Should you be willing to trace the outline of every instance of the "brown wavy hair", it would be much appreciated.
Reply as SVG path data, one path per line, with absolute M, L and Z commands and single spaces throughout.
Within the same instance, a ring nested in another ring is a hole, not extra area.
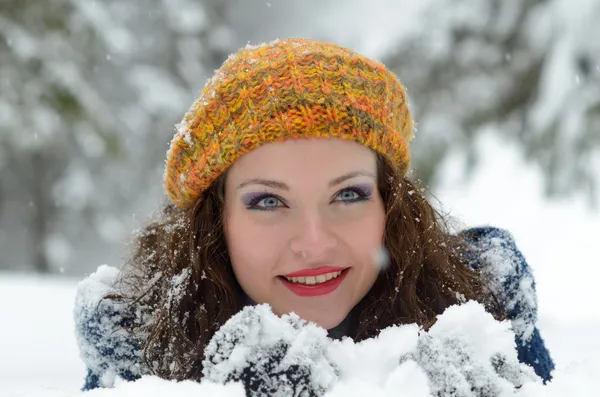
M 130 255 L 123 269 L 119 294 L 106 298 L 125 299 L 137 318 L 130 325 L 130 331 L 137 335 L 143 350 L 143 359 L 152 373 L 166 379 L 201 379 L 203 352 L 216 330 L 245 305 L 245 296 L 233 273 L 225 240 L 222 215 L 226 173 L 204 192 L 193 208 L 183 210 L 171 204 L 164 204 L 159 218 L 137 232 Z M 352 311 L 351 336 L 357 341 L 377 335 L 384 327 L 414 322 L 428 329 L 447 307 L 465 300 L 476 300 L 484 304 L 496 318 L 502 318 L 491 299 L 484 298 L 484 283 L 479 274 L 466 264 L 467 246 L 459 235 L 451 233 L 445 217 L 433 208 L 417 185 L 400 175 L 384 157 L 378 155 L 378 187 L 385 206 L 386 217 L 383 243 L 389 254 L 389 262 L 367 294 Z

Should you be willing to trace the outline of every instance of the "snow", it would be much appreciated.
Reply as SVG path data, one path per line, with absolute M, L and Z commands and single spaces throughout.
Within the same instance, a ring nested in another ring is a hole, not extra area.
M 77 390 L 84 369 L 76 358 L 69 317 L 74 282 L 53 282 L 6 276 L 0 281 L 3 309 L 13 307 L 18 309 L 4 313 L 14 319 L 53 320 L 58 307 L 62 307 L 63 317 L 48 322 L 44 332 L 28 333 L 23 331 L 27 325 L 32 326 L 35 320 L 16 328 L 2 339 L 17 342 L 0 346 L 3 359 L 0 381 L 8 396 L 105 396 L 109 397 L 173 395 L 244 396 L 243 388 L 236 381 L 245 369 L 251 369 L 264 384 L 283 395 L 293 395 L 288 376 L 307 390 L 322 390 L 327 397 L 376 396 L 394 396 L 401 390 L 412 396 L 417 397 L 452 391 L 454 396 L 562 396 L 566 391 L 575 396 L 591 395 L 595 381 L 594 373 L 600 368 L 599 362 L 592 363 L 592 352 L 579 351 L 580 359 L 566 368 L 555 371 L 553 382 L 544 387 L 530 368 L 517 361 L 513 335 L 509 322 L 497 322 L 478 303 L 472 302 L 449 308 L 427 333 L 413 324 L 387 328 L 378 337 L 355 344 L 348 338 L 338 341 L 328 339 L 324 330 L 312 324 L 307 324 L 294 315 L 279 318 L 272 313 L 267 305 L 246 308 L 231 319 L 217 334 L 207 349 L 205 365 L 205 380 L 199 384 L 194 382 L 169 382 L 148 375 L 133 383 L 116 380 L 114 388 L 81 392 Z M 46 318 L 32 314 L 34 306 L 7 304 L 7 293 L 31 293 L 29 301 L 37 306 L 48 296 Z M 92 293 L 103 294 L 102 280 L 108 285 L 114 276 L 112 268 L 103 267 L 95 274 Z M 278 357 L 276 368 L 266 365 L 271 357 Z
M 85 368 L 79 357 L 79 353 L 75 342 L 74 325 L 72 313 L 75 294 L 76 281 L 68 279 L 44 278 L 28 275 L 3 274 L 0 278 L 0 313 L 2 320 L 0 343 L 0 388 L 2 396 L 10 396 L 36 388 L 43 391 L 47 388 L 59 391 L 77 390 L 81 385 Z
M 356 385 L 358 389 L 380 390 L 382 395 L 397 395 L 398 391 L 416 389 L 420 391 L 416 396 L 453 392 L 455 396 L 481 395 L 472 392 L 473 387 L 488 396 L 514 395 L 517 387 L 533 383 L 529 388 L 541 387 L 541 380 L 535 376 L 532 369 L 518 362 L 513 334 L 508 322 L 498 322 L 477 303 L 471 302 L 461 306 L 449 308 L 427 333 L 413 324 L 385 329 L 379 337 L 355 344 L 349 339 L 334 342 L 326 337 L 325 331 L 311 324 L 304 324 L 295 316 L 276 317 L 266 305 L 246 309 L 235 316 L 221 329 L 207 350 L 205 365 L 205 378 L 218 384 L 240 379 L 245 370 L 251 370 L 261 388 L 273 395 L 299 395 L 304 390 L 328 391 L 325 396 L 348 395 L 349 384 Z
M 78 8 L 82 16 L 87 22 L 98 29 L 96 31 L 102 34 L 102 38 L 110 48 L 112 52 L 123 53 L 123 54 L 133 52 L 134 48 L 138 45 L 138 41 L 134 35 L 124 26 L 119 26 L 118 22 L 113 18 L 105 7 L 97 4 L 96 2 L 83 1 L 74 3 Z
M 151 114 L 157 114 L 170 111 L 176 112 L 187 106 L 188 98 L 185 91 L 164 71 L 151 67 L 138 65 L 127 72 L 127 79 L 132 85 L 136 87 L 139 93 L 139 104 Z M 147 84 L 150 80 L 154 84 Z
M 312 324 L 306 324 L 295 314 L 278 318 L 266 304 L 255 307 L 247 307 L 231 319 L 219 330 L 206 348 L 204 364 L 204 378 L 217 384 L 242 379 L 245 373 L 250 373 L 256 377 L 259 389 L 265 392 L 276 390 L 283 395 L 300 395 L 301 390 L 318 390 L 320 395 L 326 390 L 331 389 L 338 381 L 335 365 L 327 360 L 327 349 L 330 341 L 326 336 L 325 330 Z
M 165 9 L 169 14 L 168 16 L 170 24 L 177 33 L 190 35 L 199 34 L 205 29 L 209 22 L 209 16 L 207 15 L 205 10 L 200 4 L 185 0 L 172 0 L 172 4 Z
M 204 396 L 227 397 L 246 397 L 243 388 L 240 384 L 234 383 L 227 385 L 223 385 L 206 382 L 201 384 L 191 381 L 184 381 L 176 384 L 156 377 L 144 377 L 136 382 L 123 382 L 117 385 L 117 389 L 98 389 L 86 392 L 82 392 L 71 390 L 61 390 L 49 388 L 35 387 L 28 391 L 8 390 L 10 397 L 80 397 L 84 396 L 95 397 L 159 397 L 170 396 L 175 397 L 182 396 Z

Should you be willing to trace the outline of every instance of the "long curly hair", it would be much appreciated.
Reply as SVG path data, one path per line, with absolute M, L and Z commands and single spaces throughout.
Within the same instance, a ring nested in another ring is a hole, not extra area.
M 226 173 L 205 191 L 192 209 L 183 210 L 169 203 L 161 208 L 160 216 L 135 234 L 129 256 L 123 268 L 117 294 L 104 298 L 125 300 L 133 313 L 146 313 L 129 324 L 129 330 L 139 337 L 144 361 L 152 373 L 166 379 L 201 379 L 204 349 L 216 331 L 246 304 L 245 296 L 233 273 L 224 235 L 222 211 L 224 205 Z M 389 263 L 381 272 L 372 288 L 352 311 L 351 337 L 358 341 L 377 335 L 381 330 L 391 325 L 416 323 L 427 329 L 447 307 L 468 300 L 480 301 L 497 319 L 503 316 L 485 290 L 485 282 L 477 271 L 467 265 L 469 248 L 460 236 L 452 233 L 444 216 L 433 208 L 417 185 L 403 176 L 383 157 L 378 155 L 378 187 L 385 206 L 385 230 L 383 243 L 389 254 Z

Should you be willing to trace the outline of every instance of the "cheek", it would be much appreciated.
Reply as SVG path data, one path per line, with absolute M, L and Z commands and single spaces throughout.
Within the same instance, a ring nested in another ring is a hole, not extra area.
M 265 227 L 258 224 L 248 217 L 232 215 L 227 222 L 227 228 L 226 238 L 228 249 L 234 272 L 243 288 L 247 284 L 274 277 L 279 256 L 280 242 L 276 239 L 280 238 L 271 228 Z
M 363 217 L 351 227 L 346 227 L 342 232 L 346 236 L 345 239 L 347 243 L 350 247 L 355 247 L 357 253 L 360 253 L 361 257 L 366 255 L 370 258 L 379 250 L 382 245 L 385 225 L 385 218 L 383 212 L 379 211 L 374 211 Z
M 360 300 L 365 295 L 375 282 L 381 270 L 381 249 L 383 241 L 385 222 L 385 216 L 383 211 L 374 211 L 352 226 L 345 229 L 345 244 L 352 253 L 354 260 L 355 272 L 353 282 L 355 283 L 354 288 Z

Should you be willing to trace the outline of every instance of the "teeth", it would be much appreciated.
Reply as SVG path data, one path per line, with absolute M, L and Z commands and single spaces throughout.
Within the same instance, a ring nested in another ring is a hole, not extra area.
M 343 271 L 338 272 L 328 273 L 313 277 L 312 276 L 306 277 L 286 277 L 287 280 L 293 283 L 299 283 L 309 285 L 319 284 L 330 280 L 339 277 Z

